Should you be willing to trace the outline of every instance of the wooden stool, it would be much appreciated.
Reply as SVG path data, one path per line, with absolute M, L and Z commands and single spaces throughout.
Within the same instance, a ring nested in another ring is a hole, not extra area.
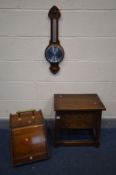
M 55 146 L 77 146 L 81 145 L 86 146 L 90 146 L 90 145 L 98 147 L 100 143 L 100 136 L 101 122 L 101 118 L 102 110 L 105 110 L 105 107 L 98 96 L 99 95 L 93 94 L 55 94 L 54 96 L 54 100 L 55 120 Z M 88 139 L 76 139 L 68 140 L 70 139 L 61 138 L 63 134 L 62 133 L 63 130 L 68 132 L 66 134 L 70 136 L 70 134 L 73 130 L 73 133 L 78 130 L 79 131 L 87 130 L 90 136 Z

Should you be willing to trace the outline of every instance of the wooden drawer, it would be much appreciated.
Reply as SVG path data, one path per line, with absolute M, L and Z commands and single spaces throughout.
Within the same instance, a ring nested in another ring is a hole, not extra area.
M 68 111 L 70 112 L 61 112 L 57 113 L 56 117 L 55 122 L 56 127 L 65 128 L 93 128 L 97 126 L 100 121 L 100 113 L 97 111 L 82 111 L 74 112 Z M 99 117 L 99 121 L 98 119 Z

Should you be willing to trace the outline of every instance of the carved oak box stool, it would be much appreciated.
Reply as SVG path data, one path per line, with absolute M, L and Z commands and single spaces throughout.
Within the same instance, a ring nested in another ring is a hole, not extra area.
M 98 147 L 100 144 L 100 136 L 101 122 L 102 110 L 106 110 L 104 105 L 100 99 L 97 94 L 55 94 L 54 96 L 54 100 L 55 120 L 55 138 L 54 142 L 55 146 L 94 146 Z M 82 136 L 85 135 L 85 138 L 78 136 L 81 138 L 77 138 L 77 135 L 81 134 Z M 73 138 L 73 134 L 76 138 L 77 139 Z M 64 133 L 65 137 L 62 137 Z
M 11 146 L 12 156 L 13 166 L 32 162 L 38 160 L 40 160 L 48 158 L 48 148 L 46 136 L 46 132 L 43 115 L 41 111 L 31 110 L 33 111 L 27 111 L 19 112 L 15 114 L 10 114 L 10 123 L 11 141 Z

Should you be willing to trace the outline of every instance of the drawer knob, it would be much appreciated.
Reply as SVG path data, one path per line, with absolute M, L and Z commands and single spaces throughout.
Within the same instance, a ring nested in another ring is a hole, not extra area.
M 60 119 L 60 116 L 56 116 L 56 119 Z
M 32 116 L 32 119 L 35 119 L 35 116 Z
M 27 138 L 25 138 L 25 141 L 28 142 L 30 140 Z
M 28 158 L 31 160 L 34 158 L 31 156 Z

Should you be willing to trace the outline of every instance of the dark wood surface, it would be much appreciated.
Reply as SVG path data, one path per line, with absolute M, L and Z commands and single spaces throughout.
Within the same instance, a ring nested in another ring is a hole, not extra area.
M 105 106 L 104 105 L 100 99 L 97 94 L 55 94 L 54 97 L 54 107 L 55 111 L 62 110 L 77 110 L 75 111 L 80 110 L 105 110 Z
M 100 144 L 100 138 L 101 122 L 102 110 L 104 110 L 106 109 L 104 105 L 97 94 L 55 94 L 54 96 L 54 100 L 55 120 L 55 138 L 54 143 L 55 141 L 55 146 L 94 146 L 98 147 Z M 73 128 L 74 131 L 81 129 L 80 130 L 86 129 L 90 131 L 89 134 L 91 137 L 91 139 L 81 140 L 69 140 L 61 139 L 62 132 L 62 129 L 68 130 L 67 134 L 70 136 L 70 132 Z
M 48 158 L 48 148 L 47 144 L 46 133 L 43 116 L 41 111 L 31 111 L 33 112 L 27 111 L 29 112 L 22 112 L 11 115 L 10 116 L 10 121 L 11 139 L 11 146 L 13 166 L 32 162 L 38 160 L 40 160 Z
M 60 10 L 55 6 L 53 6 L 50 10 L 48 14 L 48 15 L 51 20 L 51 33 L 50 44 L 56 43 L 54 44 L 60 44 L 59 40 L 58 39 L 58 21 L 61 16 Z

